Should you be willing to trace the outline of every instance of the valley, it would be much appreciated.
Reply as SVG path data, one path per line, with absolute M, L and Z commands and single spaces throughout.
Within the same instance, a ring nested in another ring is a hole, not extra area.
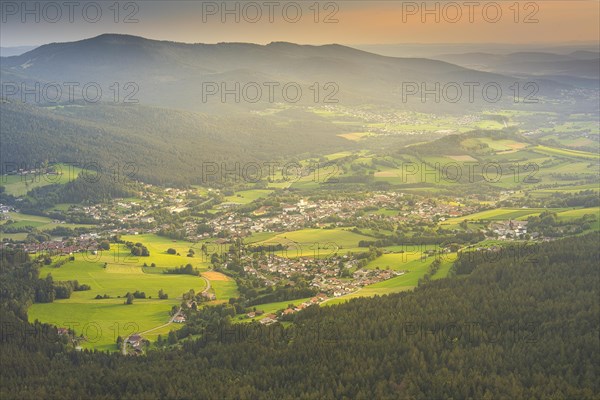
M 545 129 L 523 130 L 531 114 L 501 111 L 481 114 L 481 119 L 505 121 L 492 129 L 483 129 L 477 118 L 467 118 L 464 129 L 457 125 L 458 118 L 440 118 L 432 130 L 428 116 L 420 129 L 411 135 L 372 121 L 383 117 L 373 114 L 365 126 L 362 113 L 342 118 L 356 118 L 356 131 L 372 130 L 368 134 L 344 137 L 349 143 L 360 141 L 362 148 L 295 160 L 261 164 L 271 169 L 256 170 L 257 163 L 230 165 L 204 162 L 203 182 L 168 188 L 139 182 L 132 166 L 124 176 L 119 170 L 84 169 L 77 165 L 48 164 L 3 175 L 2 248 L 21 248 L 45 262 L 39 277 L 91 286 L 89 290 L 72 292 L 69 298 L 34 304 L 29 311 L 29 318 L 71 329 L 73 345 L 91 349 L 117 351 L 116 341 L 147 330 L 146 347 L 163 346 L 168 335 L 184 341 L 188 333 L 177 334 L 193 310 L 225 304 L 232 309 L 232 322 L 290 323 L 296 313 L 313 304 L 334 305 L 359 297 L 370 297 L 411 290 L 431 280 L 452 279 L 452 265 L 462 253 L 487 249 L 501 252 L 514 245 L 525 247 L 600 230 L 598 158 L 584 143 L 598 143 L 598 130 L 573 132 L 571 142 L 549 140 Z M 128 197 L 117 197 L 80 202 L 61 203 L 62 192 L 74 185 L 103 179 L 110 185 L 119 185 Z M 383 150 L 382 143 L 399 143 L 408 140 L 395 151 Z M 336 124 L 342 113 L 319 113 Z M 184 322 L 165 325 L 175 315 L 181 315 Z M 127 293 L 141 293 L 128 305 Z
M 600 158 L 598 4 L 588 1 L 518 2 L 476 4 L 448 2 L 269 2 L 269 19 L 255 2 L 83 2 L 83 20 L 49 22 L 50 13 L 69 6 L 69 19 L 79 19 L 80 4 L 45 2 L 2 2 L 0 88 L 0 399 L 320 399 L 599 399 Z M 448 18 L 463 7 L 479 22 Z

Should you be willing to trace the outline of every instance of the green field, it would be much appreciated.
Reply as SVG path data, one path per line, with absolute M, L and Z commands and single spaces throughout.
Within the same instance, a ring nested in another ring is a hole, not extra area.
M 263 318 L 268 314 L 275 313 L 280 310 L 287 309 L 290 304 L 296 306 L 311 299 L 312 298 L 303 298 L 301 299 L 289 300 L 280 302 L 268 303 L 258 305 L 250 307 L 253 309 L 259 310 L 264 312 L 264 314 L 253 318 L 248 318 L 244 315 L 240 315 L 236 316 L 235 322 L 247 322 L 258 321 Z
M 0 186 L 4 186 L 6 190 L 6 193 L 15 196 L 22 196 L 34 188 L 46 186 L 53 184 L 64 184 L 77 178 L 78 175 L 83 171 L 82 169 L 71 165 L 63 164 L 56 164 L 54 167 L 58 174 L 59 175 L 43 175 L 39 174 L 29 175 L 4 175 L 0 176 Z M 89 174 L 93 175 L 96 173 L 90 170 Z
M 275 245 L 280 243 L 288 246 L 287 252 L 282 252 L 281 255 L 289 257 L 307 256 L 320 257 L 327 257 L 336 253 L 340 254 L 344 254 L 348 251 L 360 252 L 366 249 L 358 247 L 359 241 L 373 239 L 369 237 L 354 233 L 350 231 L 341 229 L 303 229 L 303 230 L 281 233 L 263 241 L 255 242 L 256 245 Z
M 246 204 L 250 203 L 260 198 L 266 197 L 274 191 L 270 190 L 265 190 L 257 189 L 255 190 L 248 190 L 236 192 L 233 196 L 228 196 L 225 198 L 225 202 L 231 203 Z
M 535 146 L 535 151 L 537 152 L 554 156 L 562 156 L 572 158 L 598 161 L 600 159 L 600 155 L 588 152 L 566 149 L 560 149 L 541 145 Z
M 84 255 L 78 254 L 75 261 L 68 262 L 59 268 L 48 266 L 41 269 L 40 275 L 43 279 L 50 273 L 55 281 L 76 280 L 81 284 L 91 285 L 91 290 L 87 291 L 73 292 L 70 299 L 56 300 L 52 303 L 34 304 L 29 310 L 30 321 L 36 319 L 62 327 L 75 323 L 80 324 L 75 327 L 75 333 L 95 336 L 94 332 L 86 332 L 86 325 L 100 328 L 103 334 L 96 339 L 85 342 L 82 346 L 106 350 L 114 348 L 115 336 L 111 334 L 118 326 L 121 331 L 127 327 L 136 327 L 135 332 L 142 332 L 168 322 L 169 318 L 168 313 L 173 305 L 179 305 L 182 293 L 192 289 L 198 292 L 205 289 L 205 279 L 189 275 L 146 274 L 136 265 L 110 264 L 104 269 L 104 263 L 85 260 Z M 148 299 L 135 299 L 132 305 L 124 305 L 124 294 L 137 290 L 145 292 Z M 158 292 L 162 288 L 169 296 L 169 300 L 158 300 Z M 98 295 L 110 295 L 110 299 L 93 299 Z M 152 340 L 158 333 L 154 332 L 147 337 Z M 178 328 L 175 324 L 171 328 Z
M 193 243 L 181 241 L 174 241 L 154 235 L 133 235 L 121 237 L 125 241 L 141 242 L 149 248 L 150 257 L 132 257 L 125 246 L 113 244 L 110 250 L 94 254 L 77 254 L 74 262 L 68 262 L 59 268 L 44 267 L 39 276 L 44 277 L 51 273 L 54 281 L 69 280 L 77 280 L 81 284 L 91 285 L 91 291 L 73 292 L 70 299 L 43 304 L 34 304 L 29 311 L 29 319 L 51 323 L 60 327 L 72 322 L 80 324 L 74 330 L 79 334 L 84 333 L 85 324 L 98 324 L 104 334 L 97 340 L 84 343 L 84 347 L 108 350 L 114 349 L 114 336 L 112 332 L 116 327 L 133 326 L 140 332 L 162 325 L 170 320 L 168 313 L 173 305 L 179 305 L 182 293 L 193 289 L 198 293 L 206 288 L 205 280 L 197 276 L 161 274 L 164 268 L 190 263 L 203 272 L 208 271 L 208 265 L 203 263 L 199 255 L 192 258 L 184 256 Z M 237 286 L 233 280 L 211 282 L 218 299 L 224 300 L 237 295 Z M 123 297 L 128 291 L 133 292 L 137 290 L 144 291 L 149 299 L 136 299 L 132 305 L 125 305 Z M 172 324 L 167 327 L 152 332 L 144 336 L 151 340 L 182 325 Z M 159 289 L 170 295 L 168 300 L 157 300 Z M 170 247 L 175 248 L 182 256 L 170 255 L 165 252 Z M 95 295 L 110 295 L 111 299 L 95 300 Z M 143 264 L 157 263 L 157 268 L 142 268 Z
M 595 215 L 598 221 L 600 218 L 600 207 L 592 207 L 590 208 L 583 208 L 564 211 L 557 214 L 558 219 L 561 220 L 569 221 L 580 218 L 587 214 Z
M 488 210 L 477 213 L 449 219 L 439 224 L 443 226 L 450 225 L 456 225 L 465 220 L 473 221 L 484 220 L 496 221 L 503 220 L 525 220 L 528 216 L 538 215 L 544 211 L 553 211 L 558 213 L 569 210 L 564 208 L 551 209 L 541 208 L 520 208 L 516 209 L 512 208 L 497 208 L 499 209 Z
M 454 260 L 456 259 L 456 253 L 439 256 L 431 256 L 424 260 L 413 255 L 407 256 L 410 261 L 403 261 L 402 254 L 385 254 L 367 265 L 367 268 L 376 268 L 385 265 L 394 270 L 405 270 L 405 274 L 387 280 L 363 287 L 355 292 L 336 298 L 326 301 L 323 305 L 333 305 L 343 303 L 350 299 L 360 297 L 369 297 L 378 296 L 410 290 L 417 286 L 420 279 L 426 274 L 431 263 L 437 257 L 441 257 L 441 266 L 431 279 L 435 280 L 447 277 Z
M 8 219 L 0 222 L 0 225 L 9 225 L 15 228 L 27 227 L 27 226 L 35 228 L 41 231 L 51 230 L 56 227 L 74 228 L 81 227 L 89 228 L 94 226 L 93 225 L 79 224 L 74 224 L 54 222 L 52 219 L 46 217 L 12 212 L 8 214 Z M 5 237 L 7 238 L 10 236 L 0 233 L 0 239 Z
M 138 265 L 155 263 L 158 268 L 172 267 L 183 265 L 190 263 L 196 268 L 203 270 L 207 270 L 209 265 L 203 256 L 200 251 L 201 245 L 197 243 L 179 240 L 173 240 L 153 234 L 146 234 L 142 235 L 125 235 L 120 238 L 124 241 L 129 241 L 135 243 L 140 242 L 146 246 L 150 253 L 150 257 L 141 257 L 135 260 L 131 257 L 127 255 L 127 252 L 125 248 L 125 256 L 128 262 L 132 262 Z M 166 253 L 169 248 L 174 248 L 179 255 L 173 255 Z M 187 257 L 189 249 L 193 249 L 196 253 L 194 257 Z
M 230 298 L 239 296 L 239 294 L 236 282 L 231 278 L 223 276 L 225 277 L 222 279 L 210 279 L 211 289 L 213 289 L 216 296 L 215 303 L 227 302 Z

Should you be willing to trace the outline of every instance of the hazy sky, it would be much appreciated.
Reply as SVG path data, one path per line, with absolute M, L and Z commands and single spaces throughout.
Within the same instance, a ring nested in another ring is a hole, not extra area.
M 423 7 L 424 1 L 295 1 L 218 1 L 214 2 L 174 1 L 122 1 L 114 8 L 114 1 L 72 1 L 72 6 L 66 5 L 65 0 L 49 1 L 9 1 L 1 0 L 0 45 L 4 47 L 77 40 L 105 33 L 125 33 L 151 38 L 194 43 L 237 42 L 268 43 L 274 41 L 286 41 L 309 44 L 337 43 L 346 44 L 429 43 L 557 43 L 577 41 L 599 41 L 600 0 L 480 1 L 430 1 Z

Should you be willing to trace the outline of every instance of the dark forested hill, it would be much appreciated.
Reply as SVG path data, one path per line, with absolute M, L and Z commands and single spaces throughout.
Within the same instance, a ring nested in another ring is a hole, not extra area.
M 22 255 L 4 252 L 0 279 L 3 328 L 0 369 L 2 378 L 0 392 L 1 399 L 24 398 L 128 398 L 133 399 L 172 398 L 339 399 L 344 398 L 389 399 L 598 399 L 600 395 L 599 373 L 600 281 L 598 238 L 596 234 L 539 245 L 527 252 L 509 251 L 490 257 L 471 254 L 460 259 L 453 278 L 429 283 L 412 292 L 368 299 L 355 299 L 341 306 L 312 307 L 296 316 L 295 327 L 283 337 L 276 327 L 262 336 L 238 334 L 243 331 L 222 321 L 223 334 L 186 342 L 178 349 L 150 352 L 148 356 L 129 358 L 114 354 L 63 351 L 53 334 L 35 335 L 36 330 L 24 322 L 25 307 L 45 285 L 37 279 L 36 267 Z
M 4 163 L 30 166 L 44 162 L 75 162 L 85 166 L 94 163 L 105 169 L 131 164 L 135 167 L 135 177 L 149 183 L 165 184 L 203 183 L 202 168 L 208 163 L 226 163 L 229 169 L 246 162 L 274 162 L 315 151 L 330 151 L 352 147 L 352 143 L 335 135 L 341 132 L 339 127 L 318 118 L 303 119 L 303 115 L 265 118 L 258 115 L 232 114 L 220 116 L 132 105 L 128 106 L 107 104 L 89 105 L 76 104 L 58 108 L 38 107 L 20 103 L 2 103 L 0 107 L 2 116 L 0 158 Z
M 106 34 L 97 37 L 75 42 L 47 44 L 22 55 L 2 58 L 1 69 L 4 81 L 75 82 L 83 86 L 91 82 L 100 84 L 106 94 L 115 83 L 123 85 L 131 81 L 137 85 L 136 98 L 144 104 L 197 111 L 227 112 L 230 108 L 221 102 L 221 96 L 210 96 L 210 101 L 203 100 L 204 84 L 211 82 L 227 82 L 231 89 L 236 82 L 242 86 L 253 81 L 263 88 L 263 96 L 258 97 L 257 105 L 271 102 L 265 82 L 277 83 L 275 101 L 283 101 L 282 89 L 288 82 L 302 86 L 303 93 L 297 104 L 314 104 L 315 92 L 309 88 L 317 82 L 323 92 L 317 96 L 318 103 L 324 102 L 324 93 L 333 94 L 323 86 L 329 81 L 336 84 L 335 99 L 344 104 L 397 104 L 403 101 L 403 85 L 408 82 L 435 84 L 477 82 L 482 86 L 492 82 L 501 85 L 506 93 L 510 92 L 509 87 L 520 80 L 514 77 L 469 69 L 442 61 L 419 58 L 386 57 L 339 45 L 311 46 L 280 42 L 263 45 L 244 43 L 190 44 L 151 40 L 127 35 Z M 561 91 L 572 87 L 556 81 L 546 81 L 538 86 L 540 95 L 561 96 Z M 460 110 L 477 107 L 469 101 L 461 101 L 456 104 L 449 102 L 436 104 L 437 109 Z M 255 106 L 252 102 L 241 102 L 227 105 L 243 108 Z M 410 98 L 412 106 L 424 108 L 421 101 Z M 479 95 L 478 106 L 490 106 Z M 501 102 L 513 101 L 506 96 Z

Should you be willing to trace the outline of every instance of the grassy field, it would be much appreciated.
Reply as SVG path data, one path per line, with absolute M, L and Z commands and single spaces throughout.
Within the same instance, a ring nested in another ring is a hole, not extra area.
M 538 215 L 545 211 L 556 212 L 559 219 L 570 220 L 580 218 L 586 214 L 591 214 L 599 216 L 600 210 L 599 206 L 590 208 L 580 208 L 576 209 L 560 208 L 522 208 L 518 209 L 506 208 L 502 208 L 484 211 L 477 213 L 460 217 L 452 218 L 440 223 L 440 225 L 447 226 L 456 226 L 465 220 L 474 221 L 485 220 L 490 221 L 507 220 L 511 219 L 516 220 L 525 220 L 530 216 Z
M 370 285 L 364 287 L 355 292 L 336 298 L 327 301 L 323 305 L 331 305 L 343 303 L 350 299 L 360 297 L 373 297 L 410 290 L 417 286 L 419 280 L 426 274 L 431 263 L 436 258 L 432 255 L 425 260 L 418 258 L 408 257 L 413 259 L 407 262 L 397 262 L 400 258 L 401 254 L 385 254 L 367 265 L 367 268 L 371 268 L 392 263 L 389 269 L 400 270 L 404 270 L 406 273 L 397 277 Z M 441 257 L 442 264 L 432 279 L 435 280 L 447 277 L 451 267 L 456 257 L 456 254 L 446 254 Z M 397 264 L 392 264 L 395 260 Z
M 231 278 L 223 274 L 218 272 L 211 271 L 209 272 L 203 272 L 202 275 L 210 280 L 211 286 L 216 296 L 216 300 L 212 303 L 216 304 L 226 302 L 233 297 L 238 297 L 239 295 L 236 282 Z
M 81 343 L 82 347 L 104 351 L 116 351 L 116 339 L 119 335 L 125 337 L 133 333 L 143 331 L 166 323 L 170 319 L 168 312 L 177 302 L 168 300 L 137 300 L 131 305 L 124 305 L 122 299 L 101 300 L 92 304 L 60 301 L 43 304 L 34 304 L 28 311 L 30 321 L 37 320 L 53 324 L 59 327 L 69 327 L 75 331 L 77 335 L 84 335 L 88 340 Z M 158 333 L 146 335 L 148 339 L 153 340 Z M 176 329 L 180 325 L 172 324 L 170 329 Z
M 515 152 L 524 148 L 528 146 L 528 143 L 519 142 L 514 140 L 504 139 L 482 138 L 477 138 L 477 141 L 488 145 L 490 149 L 494 150 L 497 152 L 511 152 L 511 151 Z
M 266 240 L 255 242 L 256 245 L 275 245 L 280 243 L 288 246 L 288 250 L 280 255 L 290 257 L 306 256 L 321 257 L 327 257 L 336 253 L 343 254 L 350 250 L 356 252 L 366 250 L 363 248 L 359 248 L 358 244 L 360 240 L 369 240 L 369 237 L 341 229 L 304 229 L 300 230 L 278 234 Z
M 592 207 L 590 208 L 583 208 L 564 211 L 557 214 L 558 219 L 561 220 L 569 221 L 580 218 L 587 214 L 595 215 L 598 221 L 600 218 L 600 207 Z
M 41 278 L 51 274 L 55 281 L 76 280 L 81 284 L 91 285 L 91 290 L 87 291 L 73 292 L 70 299 L 56 300 L 52 303 L 34 304 L 29 310 L 30 321 L 36 319 L 62 327 L 75 324 L 74 329 L 77 334 L 86 334 L 91 337 L 89 341 L 84 343 L 84 347 L 106 350 L 112 350 L 117 336 L 124 333 L 142 332 L 168 322 L 170 307 L 180 304 L 180 298 L 183 292 L 193 289 L 197 292 L 204 290 L 206 286 L 204 279 L 189 275 L 146 274 L 138 265 L 125 265 L 121 263 L 110 264 L 105 268 L 104 263 L 86 260 L 82 254 L 78 254 L 75 261 L 68 262 L 59 268 L 45 267 L 40 272 Z M 148 299 L 135 299 L 132 305 L 124 305 L 124 294 L 137 290 L 145 292 Z M 158 293 L 161 289 L 170 296 L 168 300 L 158 300 Z M 109 295 L 110 299 L 93 299 L 98 295 Z M 160 331 L 148 335 L 149 339 L 153 340 Z M 176 324 L 170 328 L 177 328 Z
M 430 264 L 426 256 L 418 246 L 402 246 L 403 253 L 392 253 L 384 254 L 367 264 L 366 269 L 380 269 L 384 270 L 389 269 L 395 271 L 407 271 L 407 268 L 418 266 L 420 264 Z M 429 246 L 427 249 L 433 249 L 433 246 Z
M 142 235 L 124 235 L 120 238 L 125 241 L 130 241 L 134 243 L 140 242 L 146 246 L 150 253 L 150 257 L 140 257 L 135 260 L 126 254 L 128 250 L 124 249 L 127 262 L 138 265 L 155 263 L 158 268 L 169 268 L 190 263 L 196 268 L 198 268 L 202 271 L 208 269 L 209 264 L 201 253 L 199 244 L 180 240 L 173 240 L 152 234 L 146 234 Z M 173 255 L 166 253 L 169 248 L 174 248 L 179 255 Z M 189 249 L 193 249 L 195 253 L 195 257 L 187 257 Z
M 61 164 L 57 164 L 54 166 L 58 175 L 35 174 L 27 175 L 4 175 L 0 176 L 0 186 L 4 186 L 7 194 L 18 196 L 22 196 L 34 188 L 46 186 L 53 184 L 64 184 L 77 178 L 77 176 L 84 170 L 71 165 Z M 95 176 L 95 171 L 89 171 L 90 176 Z
M 274 191 L 268 190 L 254 189 L 256 190 L 248 190 L 236 192 L 233 196 L 228 196 L 225 198 L 225 202 L 242 204 L 246 204 L 250 203 L 255 200 L 266 197 Z
M 352 133 L 338 134 L 337 136 L 341 137 L 348 140 L 357 142 L 361 140 L 365 137 L 369 135 L 369 133 L 367 132 L 354 132 Z
M 289 300 L 280 302 L 268 303 L 258 305 L 251 307 L 264 312 L 264 314 L 260 316 L 253 318 L 248 318 L 244 315 L 239 315 L 235 317 L 234 322 L 247 322 L 258 321 L 263 318 L 268 314 L 276 312 L 283 309 L 287 309 L 290 304 L 294 305 L 298 305 L 311 299 L 312 298 L 303 298 L 301 299 Z
M 74 262 L 68 262 L 59 268 L 45 267 L 41 270 L 41 278 L 50 273 L 55 281 L 76 280 L 81 284 L 91 285 L 91 291 L 73 292 L 70 299 L 58 300 L 53 303 L 35 304 L 29 310 L 30 319 L 51 323 L 61 327 L 71 323 L 78 323 L 74 330 L 79 334 L 86 333 L 86 325 L 99 327 L 102 331 L 101 337 L 84 343 L 84 347 L 105 350 L 114 350 L 114 343 L 118 335 L 113 335 L 113 331 L 118 327 L 121 331 L 135 327 L 137 332 L 144 331 L 166 323 L 169 319 L 168 313 L 173 305 L 179 305 L 182 293 L 193 289 L 198 293 L 206 288 L 205 280 L 197 276 L 164 274 L 160 273 L 165 268 L 191 263 L 203 273 L 216 274 L 208 271 L 208 264 L 203 262 L 198 254 L 192 258 L 185 256 L 192 243 L 183 241 L 175 241 L 155 235 L 133 235 L 121 237 L 124 241 L 141 242 L 150 250 L 150 257 L 132 257 L 124 245 L 112 245 L 110 250 L 95 254 L 77 254 Z M 236 283 L 229 278 L 221 279 L 217 276 L 212 277 L 216 280 L 210 282 L 217 296 L 217 301 L 222 301 L 238 295 Z M 148 299 L 136 299 L 132 305 L 125 305 L 123 297 L 128 291 L 133 292 L 137 290 L 145 292 Z M 172 324 L 167 327 L 157 330 L 144 336 L 153 341 L 160 334 L 166 334 L 171 329 L 177 329 L 182 325 Z M 170 296 L 168 300 L 158 300 L 158 292 L 161 289 Z M 166 253 L 167 248 L 173 248 L 182 255 L 171 255 Z M 142 268 L 143 264 L 157 263 L 157 268 Z M 105 294 L 113 298 L 98 300 L 93 297 Z
M 569 193 L 573 194 L 582 191 L 586 190 L 590 190 L 595 192 L 599 192 L 600 188 L 598 184 L 585 184 L 581 185 L 567 185 L 562 187 L 558 187 L 549 189 L 539 189 L 531 191 L 530 194 L 535 197 L 546 197 L 553 194 L 557 193 L 564 194 Z
M 535 146 L 535 151 L 537 152 L 554 156 L 560 156 L 579 159 L 592 160 L 596 160 L 596 161 L 600 159 L 600 155 L 588 152 L 566 149 L 560 149 L 541 145 Z
M 464 220 L 474 221 L 481 220 L 488 220 L 492 221 L 505 220 L 524 220 L 533 215 L 538 215 L 544 211 L 553 211 L 558 213 L 569 210 L 564 208 L 551 209 L 541 208 L 497 208 L 499 209 L 488 210 L 477 213 L 449 219 L 439 224 L 444 226 L 449 225 L 456 225 L 460 223 Z
M 0 222 L 0 225 L 10 224 L 11 227 L 17 228 L 29 226 L 37 229 L 41 231 L 51 230 L 52 229 L 59 226 L 68 228 L 85 227 L 93 227 L 93 225 L 79 224 L 58 223 L 47 217 L 24 214 L 15 212 L 8 213 L 8 219 Z M 0 239 L 8 236 L 4 236 L 3 233 L 0 233 Z

